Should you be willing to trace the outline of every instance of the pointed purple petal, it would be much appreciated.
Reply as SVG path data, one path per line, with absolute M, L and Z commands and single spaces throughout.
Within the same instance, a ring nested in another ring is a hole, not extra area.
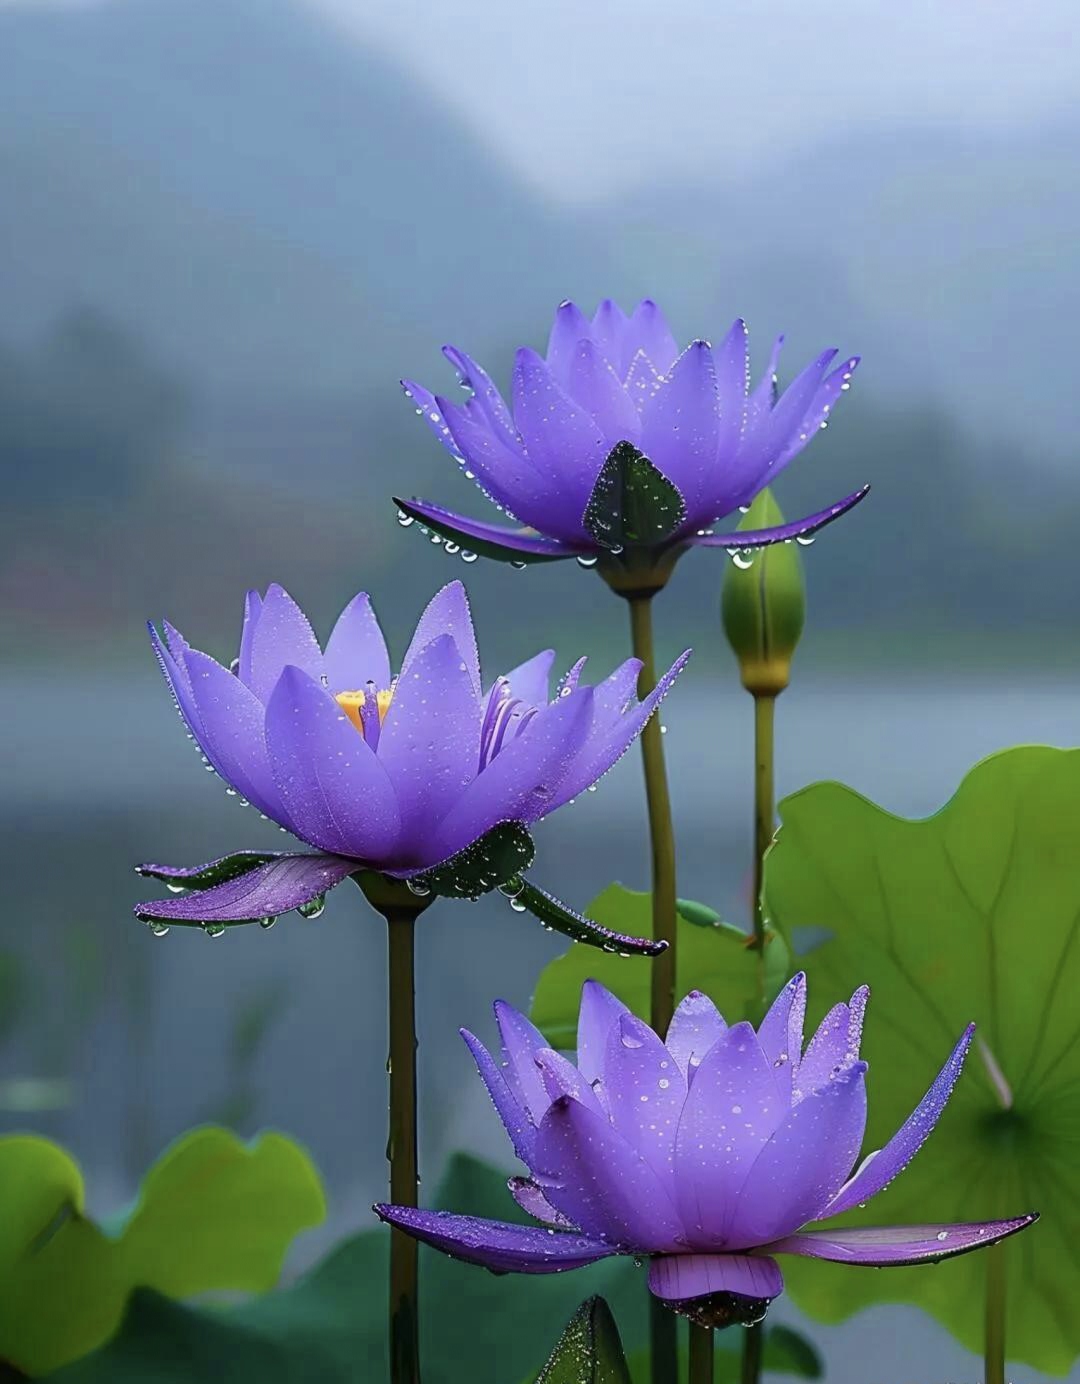
M 629 343 L 629 320 L 623 310 L 611 299 L 604 299 L 597 309 L 592 320 L 592 337 L 605 357 L 616 369 L 620 369 L 625 349 Z
M 687 1082 L 667 1048 L 648 1025 L 632 1014 L 624 1014 L 609 1030 L 603 1075 L 603 1086 L 609 1118 L 614 1128 L 635 1147 L 674 1196 L 675 1148 L 677 1130 L 687 1095 Z
M 391 672 L 386 643 L 368 595 L 362 592 L 355 596 L 344 609 L 335 624 L 326 646 L 324 658 L 330 690 L 334 692 L 363 691 L 370 681 L 378 691 L 390 688 Z
M 1037 1212 L 1015 1218 L 977 1223 L 911 1225 L 884 1227 L 821 1229 L 792 1235 L 766 1246 L 771 1253 L 787 1253 L 857 1265 L 880 1267 L 911 1265 L 936 1261 L 985 1247 L 1023 1230 L 1038 1219 Z
M 164 900 L 153 900 L 138 904 L 134 911 L 139 918 L 179 923 L 249 922 L 278 915 L 310 902 L 340 883 L 357 868 L 356 861 L 325 854 L 283 855 L 211 889 Z
M 252 643 L 255 629 L 262 611 L 263 600 L 261 594 L 256 590 L 249 590 L 246 594 L 243 621 L 237 667 L 237 674 L 245 685 L 252 686 Z
M 529 1178 L 514 1176 L 508 1179 L 507 1187 L 516 1202 L 526 1213 L 547 1225 L 561 1229 L 576 1230 L 574 1224 L 548 1202 L 541 1187 Z
M 579 343 L 573 356 L 566 386 L 571 397 L 594 418 L 605 436 L 609 450 L 623 439 L 637 444 L 642 429 L 639 416 L 615 369 L 592 341 L 585 340 Z
M 772 463 L 769 473 L 770 481 L 778 475 L 792 458 L 805 448 L 818 432 L 827 425 L 837 398 L 850 387 L 850 382 L 859 363 L 859 357 L 852 357 L 826 377 L 817 389 L 807 413 L 776 460 Z
M 686 1300 L 722 1292 L 758 1299 L 773 1299 L 783 1291 L 783 1276 L 773 1259 L 761 1256 L 714 1254 L 689 1254 L 685 1255 L 656 1256 L 649 1263 L 649 1289 L 656 1297 L 670 1301 Z
M 299 668 L 285 668 L 266 708 L 266 743 L 275 780 L 297 834 L 314 846 L 375 866 L 393 857 L 402 826 L 395 790 L 385 766 L 326 689 Z
M 746 324 L 741 318 L 735 321 L 716 351 L 715 357 L 719 394 L 720 429 L 718 441 L 718 455 L 722 462 L 734 457 L 743 433 L 747 403 L 749 360 L 749 345 Z
M 803 1021 L 806 1003 L 806 974 L 800 971 L 782 989 L 758 1028 L 758 1039 L 766 1058 L 770 1063 L 781 1098 L 790 1103 L 792 1093 L 793 1075 L 800 1062 Z
M 672 367 L 679 354 L 678 344 L 661 310 L 652 299 L 642 299 L 633 310 L 625 336 L 626 345 L 620 367 L 623 377 L 629 371 L 638 352 L 642 352 L 657 373 L 664 374 Z
M 655 465 L 681 492 L 691 513 L 696 512 L 703 501 L 715 496 L 717 485 L 717 466 L 720 429 L 720 401 L 716 367 L 712 351 L 705 341 L 696 341 L 686 348 L 667 377 L 648 401 L 642 415 L 641 449 Z M 715 514 L 723 508 L 718 506 L 711 511 Z
M 794 1096 L 796 1101 L 827 1085 L 836 1069 L 845 1064 L 849 1056 L 849 1035 L 852 1021 L 847 1003 L 838 1003 L 827 1013 L 807 1046 L 794 1082 Z
M 457 1259 L 484 1267 L 494 1272 L 553 1273 L 582 1266 L 619 1252 L 614 1246 L 579 1233 L 556 1232 L 540 1227 L 516 1225 L 446 1212 L 379 1204 L 373 1208 L 382 1220 Z
M 300 667 L 318 682 L 325 671 L 322 653 L 309 621 L 292 597 L 277 583 L 269 586 L 249 640 L 250 688 L 255 695 L 265 706 L 286 664 Z
M 462 1028 L 460 1032 L 471 1053 L 497 1112 L 512 1142 L 515 1153 L 520 1160 L 528 1165 L 535 1132 L 535 1128 L 526 1109 L 511 1089 L 506 1077 L 484 1045 L 468 1030 Z
M 675 1249 L 683 1230 L 672 1202 L 661 1180 L 628 1142 L 617 1133 L 605 1117 L 590 1110 L 566 1096 L 555 1102 L 541 1121 L 534 1146 L 531 1170 L 551 1203 L 586 1232 L 631 1249 Z
M 549 1048 L 539 1050 L 535 1058 L 548 1098 L 552 1102 L 564 1097 L 570 1098 L 602 1117 L 604 1113 L 592 1088 L 577 1067 L 565 1057 Z
M 458 649 L 478 699 L 481 692 L 478 648 L 466 590 L 460 581 L 454 580 L 442 587 L 430 600 L 421 615 L 401 665 L 400 678 L 404 679 L 419 654 L 441 635 L 449 635 Z
M 407 664 L 395 684 L 394 695 L 381 728 L 377 754 L 393 785 L 401 815 L 401 848 L 406 863 L 420 866 L 438 863 L 469 842 L 463 840 L 444 851 L 434 837 L 438 826 L 476 776 L 479 756 L 480 714 L 477 673 L 451 634 L 443 633 L 410 651 Z
M 702 992 L 695 990 L 688 993 L 676 1008 L 667 1032 L 665 1044 L 683 1075 L 690 1082 L 709 1050 L 726 1031 L 728 1026 L 712 1000 Z
M 590 979 L 585 981 L 582 988 L 577 1033 L 577 1065 L 584 1078 L 591 1083 L 603 1076 L 609 1033 L 621 1016 L 630 1012 L 627 1006 L 599 982 Z
M 848 1176 L 861 1146 L 866 1120 L 865 1062 L 851 1063 L 827 1084 L 792 1108 L 754 1160 L 739 1191 L 730 1221 L 729 1246 L 735 1248 L 766 1244 L 819 1216 Z
M 403 513 L 431 529 L 444 538 L 461 546 L 463 551 L 473 550 L 480 555 L 506 561 L 543 562 L 563 560 L 591 552 L 594 547 L 583 539 L 580 543 L 570 544 L 526 530 L 514 530 L 461 515 L 419 499 L 407 500 L 394 496 L 395 502 Z
M 811 535 L 841 516 L 865 498 L 871 488 L 867 485 L 836 503 L 801 520 L 765 529 L 722 533 L 707 532 L 690 537 L 687 541 L 694 546 L 713 548 L 722 548 L 732 551 L 761 547 Z
M 558 306 L 549 337 L 546 359 L 547 364 L 553 375 L 561 384 L 565 385 L 574 353 L 580 341 L 592 338 L 592 325 L 575 303 L 568 300 Z
M 543 360 L 532 351 L 524 349 L 517 353 L 513 375 L 514 417 L 524 439 L 528 456 L 533 464 L 559 491 L 559 512 L 552 511 L 560 526 L 556 536 L 565 537 L 583 532 L 580 521 L 610 448 L 600 428 L 586 410 L 577 405 L 556 381 Z
M 885 1147 L 869 1157 L 851 1180 L 844 1185 L 823 1213 L 829 1215 L 839 1214 L 867 1201 L 885 1188 L 911 1161 L 933 1129 L 951 1095 L 960 1074 L 974 1034 L 974 1025 L 970 1025 L 962 1035 L 949 1058 L 916 1108 Z
M 675 1147 L 675 1170 L 678 1208 L 694 1244 L 726 1245 L 739 1193 L 750 1169 L 787 1111 L 779 1098 L 770 1068 L 751 1025 L 741 1022 L 727 1029 L 712 1045 L 697 1070 L 680 1118 Z
M 440 411 L 451 437 L 459 465 L 463 463 L 466 477 L 473 479 L 483 494 L 521 522 L 533 521 L 546 513 L 551 483 L 540 473 L 519 442 L 511 448 L 489 423 L 476 400 L 469 400 L 463 408 L 440 396 L 435 396 L 434 407 Z
M 492 431 L 512 452 L 519 453 L 521 442 L 510 411 L 500 392 L 485 370 L 464 351 L 451 345 L 445 345 L 442 353 L 460 373 L 462 383 L 472 390 L 479 406 Z
M 542 707 L 550 701 L 550 675 L 556 651 L 549 649 L 537 654 L 508 672 L 505 676 L 511 695 L 529 706 Z
M 519 1011 L 504 1001 L 495 1001 L 494 1010 L 502 1046 L 502 1066 L 508 1086 L 520 1105 L 527 1110 L 534 1124 L 538 1125 L 551 1103 L 546 1093 L 542 1077 L 535 1061 L 537 1054 L 548 1047 L 547 1041 L 537 1028 Z

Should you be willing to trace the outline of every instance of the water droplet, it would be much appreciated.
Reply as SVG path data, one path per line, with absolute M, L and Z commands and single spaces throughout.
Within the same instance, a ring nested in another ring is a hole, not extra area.
M 800 546 L 807 547 L 812 545 L 815 541 L 815 537 L 812 535 L 797 535 L 795 540 Z
M 399 510 L 397 516 L 397 520 L 400 526 L 404 528 L 411 526 L 415 522 L 413 517 L 403 511 Z
M 296 910 L 299 915 L 306 919 L 316 919 L 322 915 L 325 909 L 325 894 L 319 894 L 307 902 L 299 905 Z
M 446 541 L 445 548 L 446 553 L 453 556 L 458 554 L 461 550 L 460 545 L 452 541 Z
M 939 1231 L 936 1237 L 939 1242 L 944 1242 L 948 1237 L 948 1232 L 944 1230 Z
M 522 570 L 526 568 L 528 564 L 524 561 L 518 560 L 512 560 L 510 566 L 515 570 Z
M 747 570 L 752 566 L 753 560 L 753 554 L 751 550 L 729 550 L 729 555 L 734 565 L 741 570 Z
M 523 913 L 527 911 L 527 907 L 525 903 L 521 901 L 518 897 L 509 897 L 509 904 L 511 909 L 517 913 Z
M 228 785 L 225 790 L 226 795 L 232 797 L 238 796 L 236 789 Z
M 430 895 L 431 891 L 428 885 L 417 879 L 408 879 L 406 883 L 408 890 L 417 897 L 426 897 Z
M 477 554 L 469 550 L 462 549 L 460 553 L 461 560 L 467 564 L 471 564 L 477 560 Z
M 154 936 L 159 938 L 166 936 L 169 932 L 169 926 L 161 921 L 152 921 L 149 925 L 151 931 Z
M 218 922 L 216 923 L 208 923 L 204 925 L 205 934 L 212 939 L 217 939 L 225 935 L 226 928 L 223 923 Z
M 661 724 L 659 729 L 661 735 L 666 735 L 668 732 L 668 728 L 665 724 Z
M 658 1080 L 658 1087 L 663 1090 L 670 1088 L 670 1080 L 665 1077 Z
M 185 886 L 181 884 L 169 881 L 166 881 L 166 888 L 170 893 L 177 894 L 183 894 L 185 891 Z
M 597 557 L 593 556 L 579 555 L 576 560 L 579 566 L 585 569 L 590 569 L 596 566 L 598 561 Z
M 262 929 L 267 930 L 272 927 L 273 927 L 277 920 L 276 915 L 269 915 L 259 919 L 259 925 Z

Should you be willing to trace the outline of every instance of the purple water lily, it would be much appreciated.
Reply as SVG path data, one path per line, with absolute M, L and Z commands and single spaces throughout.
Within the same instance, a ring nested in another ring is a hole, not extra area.
M 300 608 L 280 586 L 248 595 L 238 660 L 230 671 L 188 642 L 166 622 L 164 639 L 151 627 L 152 644 L 181 714 L 210 767 L 242 798 L 318 852 L 313 854 L 243 852 L 191 869 L 147 864 L 140 871 L 189 892 L 182 897 L 139 904 L 135 912 L 146 920 L 210 925 L 267 919 L 289 909 L 314 910 L 327 890 L 358 871 L 374 871 L 399 881 L 425 876 L 507 823 L 524 829 L 579 794 L 601 777 L 632 743 L 685 664 L 684 654 L 642 702 L 634 694 L 641 663 L 629 659 L 595 687 L 580 681 L 585 659 L 575 664 L 550 699 L 551 650 L 540 653 L 484 689 L 466 593 L 457 581 L 441 589 L 422 615 L 397 677 L 393 676 L 385 642 L 367 594 L 358 594 L 340 616 L 323 650 Z M 615 948 L 631 940 L 594 931 Z M 530 886 L 542 905 L 555 904 Z
M 922 1101 L 885 1147 L 858 1161 L 866 1123 L 866 1063 L 858 1058 L 867 988 L 830 1011 L 804 1050 L 805 977 L 800 974 L 787 984 L 756 1031 L 748 1022 L 728 1026 L 708 997 L 693 991 L 678 1007 L 664 1042 L 598 982 L 585 982 L 580 1010 L 576 1066 L 552 1049 L 526 1017 L 500 1001 L 495 1009 L 503 1050 L 500 1063 L 469 1032 L 462 1032 L 528 1176 L 511 1178 L 509 1191 L 540 1227 L 496 1222 L 445 1212 L 379 1205 L 380 1217 L 457 1258 L 500 1272 L 555 1273 L 619 1253 L 649 1258 L 649 1289 L 674 1310 L 705 1326 L 757 1321 L 784 1286 L 775 1255 L 792 1254 L 879 1267 L 930 1262 L 985 1246 L 1030 1225 L 1035 1215 L 970 1224 L 814 1228 L 814 1223 L 865 1204 L 905 1168 L 935 1126 L 959 1075 L 975 1026 L 967 1029 Z
M 689 546 L 719 547 L 733 552 L 809 536 L 863 499 L 866 488 L 798 521 L 754 532 L 716 532 L 713 523 L 749 504 L 826 425 L 838 397 L 848 389 L 859 358 L 835 364 L 837 350 L 827 350 L 805 367 L 778 397 L 775 374 L 783 337 L 777 339 L 760 382 L 751 390 L 746 325 L 738 319 L 716 349 L 703 339 L 680 351 L 661 310 L 650 299 L 640 302 L 629 317 L 608 299 L 590 321 L 573 302 L 562 303 L 557 312 L 545 359 L 527 347 L 516 352 L 510 407 L 483 369 L 459 348 L 443 348 L 471 395 L 459 406 L 411 381 L 402 381 L 407 395 L 435 435 L 495 505 L 521 527 L 514 529 L 473 520 L 420 500 L 398 501 L 404 523 L 417 520 L 454 545 L 520 564 L 577 557 L 590 566 L 594 559 L 644 551 L 670 559 Z

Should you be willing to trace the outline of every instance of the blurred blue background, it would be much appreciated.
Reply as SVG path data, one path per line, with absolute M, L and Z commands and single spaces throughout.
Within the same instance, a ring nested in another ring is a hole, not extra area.
M 871 480 L 873 496 L 805 554 L 811 623 L 779 713 L 780 791 L 836 776 L 903 813 L 932 812 L 975 758 L 1011 742 L 1077 743 L 1078 402 L 1072 336 L 1080 302 L 1079 51 L 1071 2 L 825 5 L 818 0 L 527 1 L 343 0 L 0 0 L 0 416 L 4 917 L 0 948 L 0 1130 L 36 1127 L 64 1141 L 86 1163 L 96 1209 L 118 1206 L 161 1145 L 195 1120 L 220 1117 L 246 1133 L 272 1122 L 310 1145 L 334 1196 L 330 1237 L 363 1225 L 383 1181 L 383 937 L 353 896 L 335 896 L 320 923 L 286 920 L 270 934 L 153 938 L 131 920 L 135 859 L 191 861 L 280 839 L 201 772 L 152 665 L 142 622 L 167 613 L 198 646 L 231 657 L 245 587 L 282 580 L 324 628 L 360 585 L 372 591 L 399 656 L 420 606 L 442 581 L 467 577 L 490 675 L 551 642 L 565 666 L 587 650 L 605 670 L 626 652 L 622 610 L 575 564 L 527 572 L 460 564 L 394 524 L 391 489 L 484 510 L 398 392 L 403 373 L 443 390 L 454 382 L 438 346 L 463 344 L 505 383 L 516 344 L 542 345 L 557 301 L 656 296 L 684 341 L 747 317 L 758 367 L 777 331 L 787 332 L 786 375 L 827 344 L 864 355 L 854 390 L 777 490 L 792 517 Z M 696 645 L 693 669 L 665 706 L 681 854 L 680 888 L 746 922 L 750 711 L 718 629 L 722 553 L 686 557 L 657 609 L 663 655 Z M 421 957 L 425 1180 L 455 1146 L 507 1158 L 455 1028 L 480 1027 L 496 993 L 524 1004 L 538 969 L 561 944 L 494 901 L 429 914 Z M 611 878 L 647 885 L 637 760 L 631 755 L 593 795 L 541 828 L 538 876 L 581 905 Z M 877 1384 L 978 1379 L 981 1367 L 914 1312 L 882 1307 L 841 1328 L 812 1328 L 836 1384 L 863 1384 L 871 1348 Z

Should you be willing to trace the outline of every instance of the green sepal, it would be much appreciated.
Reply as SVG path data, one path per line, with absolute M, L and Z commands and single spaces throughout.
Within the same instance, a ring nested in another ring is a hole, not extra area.
M 505 891 L 517 911 L 530 913 L 549 929 L 559 932 L 580 944 L 625 958 L 635 955 L 653 957 L 666 949 L 667 943 L 646 937 L 635 936 L 612 929 L 576 912 L 546 891 L 520 877 L 508 882 Z
M 647 457 L 630 443 L 622 440 L 609 454 L 599 474 L 585 509 L 583 525 L 595 542 L 612 552 L 637 547 L 653 547 L 662 543 L 674 533 L 686 518 L 686 504 L 681 492 Z
M 148 863 L 135 866 L 135 873 L 146 878 L 151 878 L 185 890 L 200 891 L 209 889 L 245 874 L 277 858 L 277 853 L 246 850 L 233 853 L 213 861 L 197 870 L 187 873 L 171 867 Z
M 537 1378 L 536 1384 L 631 1384 L 630 1375 L 616 1323 L 606 1302 L 602 1297 L 595 1296 L 582 1303 L 568 1323 L 551 1356 Z
M 409 884 L 415 893 L 427 892 L 441 897 L 474 900 L 507 883 L 532 864 L 535 853 L 534 843 L 526 827 L 521 822 L 504 822 L 498 824 L 483 836 L 460 852 L 433 869 L 410 879 Z

